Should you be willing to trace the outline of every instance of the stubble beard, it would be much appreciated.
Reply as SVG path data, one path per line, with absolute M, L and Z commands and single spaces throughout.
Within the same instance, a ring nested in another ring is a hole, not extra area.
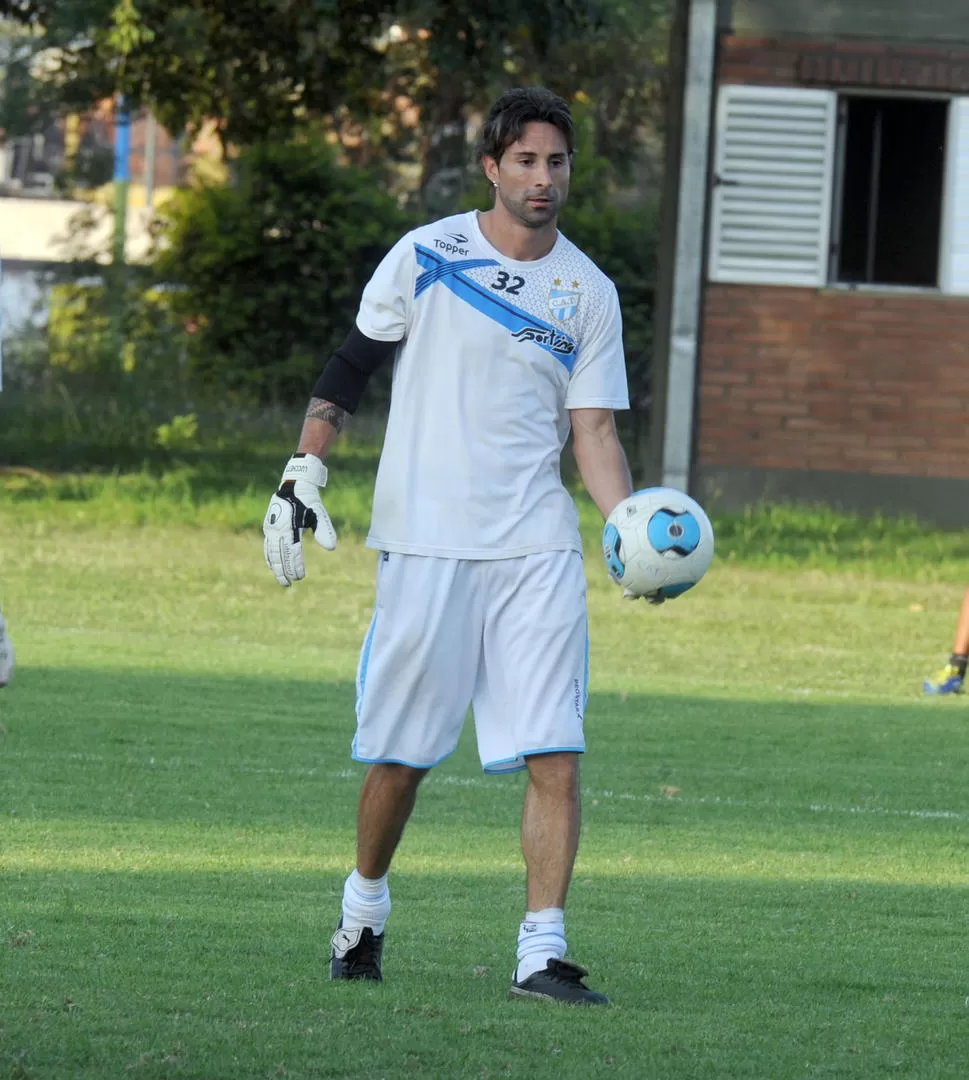
M 499 189 L 498 195 L 508 213 L 527 228 L 537 230 L 555 223 L 565 197 L 557 192 L 550 196 L 549 204 L 544 207 L 535 207 L 529 206 L 527 199 L 515 200 L 508 199 Z

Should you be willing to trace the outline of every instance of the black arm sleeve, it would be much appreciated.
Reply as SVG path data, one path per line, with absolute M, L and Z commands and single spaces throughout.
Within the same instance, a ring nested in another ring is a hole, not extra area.
M 393 354 L 399 343 L 395 341 L 379 341 L 369 338 L 354 326 L 343 343 L 330 358 L 312 391 L 312 396 L 328 401 L 353 414 L 358 407 L 369 378 L 386 359 Z

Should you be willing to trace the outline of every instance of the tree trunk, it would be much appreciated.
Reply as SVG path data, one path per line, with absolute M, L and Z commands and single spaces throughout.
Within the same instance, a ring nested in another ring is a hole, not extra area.
M 423 206 L 430 216 L 443 216 L 456 211 L 465 188 L 467 175 L 466 100 L 463 80 L 459 73 L 440 69 L 436 85 L 422 109 L 422 122 L 423 130 L 420 195 Z

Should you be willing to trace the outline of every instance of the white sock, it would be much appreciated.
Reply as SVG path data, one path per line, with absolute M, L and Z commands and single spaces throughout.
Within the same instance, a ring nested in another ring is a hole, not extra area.
M 375 936 L 379 936 L 383 931 L 391 909 L 391 901 L 386 874 L 376 880 L 363 877 L 355 868 L 345 883 L 342 908 L 343 927 L 349 929 L 368 927 L 372 929 Z
M 520 927 L 517 950 L 518 962 L 515 978 L 519 984 L 536 972 L 544 969 L 551 958 L 562 959 L 566 953 L 566 944 L 563 908 L 547 908 L 537 912 L 528 911 Z

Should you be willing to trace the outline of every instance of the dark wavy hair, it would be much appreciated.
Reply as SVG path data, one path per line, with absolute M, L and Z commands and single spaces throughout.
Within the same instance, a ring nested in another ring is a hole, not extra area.
M 488 156 L 499 162 L 507 148 L 522 137 L 525 126 L 532 122 L 541 122 L 553 125 L 563 134 L 570 158 L 574 151 L 575 130 L 570 108 L 566 101 L 551 91 L 542 87 L 512 88 L 502 94 L 491 107 L 482 126 L 478 142 L 479 157 Z

